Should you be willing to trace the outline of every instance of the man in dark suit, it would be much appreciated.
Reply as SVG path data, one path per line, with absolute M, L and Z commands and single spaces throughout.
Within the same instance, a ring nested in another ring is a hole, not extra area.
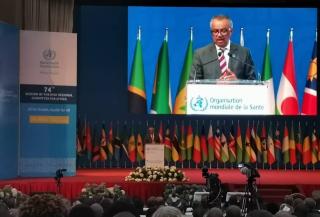
M 240 46 L 229 41 L 233 30 L 233 21 L 227 16 L 223 15 L 213 16 L 210 22 L 211 35 L 213 42 L 206 46 L 196 50 L 193 57 L 193 63 L 189 78 L 190 80 L 199 79 L 213 79 L 230 80 L 243 79 L 254 80 L 256 77 L 254 69 L 254 64 L 250 52 L 247 48 Z

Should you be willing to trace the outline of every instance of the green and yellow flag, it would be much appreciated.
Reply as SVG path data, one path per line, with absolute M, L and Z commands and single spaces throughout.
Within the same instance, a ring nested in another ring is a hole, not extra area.
M 166 34 L 159 53 L 158 60 L 156 68 L 155 78 L 153 86 L 151 109 L 150 113 L 153 114 L 171 114 L 172 106 L 171 101 L 171 97 L 169 79 L 169 65 L 168 42 L 168 31 L 166 28 Z
M 130 113 L 141 114 L 146 114 L 147 112 L 146 95 L 145 88 L 144 71 L 142 54 L 141 37 L 141 29 L 139 26 L 137 37 L 137 39 L 133 61 L 131 69 L 131 74 L 130 83 L 128 87 L 128 93 L 129 91 L 128 100 L 128 105 L 129 111 Z
M 179 160 L 179 141 L 178 128 L 177 123 L 175 123 L 174 128 L 174 134 L 172 142 L 172 159 L 175 163 L 176 162 Z
M 294 128 L 293 123 L 292 121 L 291 126 L 289 137 L 289 147 L 290 163 L 291 165 L 295 165 L 297 161 L 296 158 L 296 146 L 294 134 Z
M 137 138 L 137 154 L 136 159 L 139 163 L 139 161 L 143 161 L 145 159 L 144 152 L 144 145 L 142 139 L 142 137 L 140 133 L 138 133 Z
M 173 114 L 186 114 L 186 84 L 189 77 L 190 71 L 192 66 L 193 50 L 193 31 L 191 27 L 190 34 L 190 38 L 185 56 L 185 58 L 182 71 L 180 77 L 180 82 L 177 91 Z
M 243 159 L 243 144 L 241 135 L 241 131 L 239 122 L 238 120 L 237 130 L 236 141 L 237 157 L 237 163 L 242 163 Z

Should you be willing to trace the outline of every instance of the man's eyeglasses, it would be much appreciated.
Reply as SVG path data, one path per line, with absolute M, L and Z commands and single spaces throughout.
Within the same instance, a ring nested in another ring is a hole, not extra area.
M 214 35 L 218 35 L 219 33 L 224 36 L 228 34 L 230 30 L 230 28 L 224 28 L 222 29 L 215 29 L 211 30 L 211 33 Z

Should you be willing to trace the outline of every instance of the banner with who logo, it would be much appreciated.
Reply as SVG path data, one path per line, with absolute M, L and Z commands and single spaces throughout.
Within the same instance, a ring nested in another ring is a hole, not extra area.
M 21 105 L 20 109 L 21 113 L 20 123 L 21 127 L 20 140 L 20 150 L 19 175 L 24 176 L 54 176 L 57 169 L 67 169 L 66 175 L 74 175 L 76 167 L 75 151 L 76 127 L 76 114 L 77 110 L 76 103 L 77 73 L 77 34 L 67 33 L 24 31 L 20 31 L 20 99 Z

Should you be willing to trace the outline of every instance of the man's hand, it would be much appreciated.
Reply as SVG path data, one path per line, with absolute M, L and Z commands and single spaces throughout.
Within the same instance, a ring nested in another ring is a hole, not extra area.
M 234 72 L 232 72 L 228 67 L 226 72 L 227 73 L 225 73 L 218 78 L 221 80 L 237 80 L 237 77 Z

